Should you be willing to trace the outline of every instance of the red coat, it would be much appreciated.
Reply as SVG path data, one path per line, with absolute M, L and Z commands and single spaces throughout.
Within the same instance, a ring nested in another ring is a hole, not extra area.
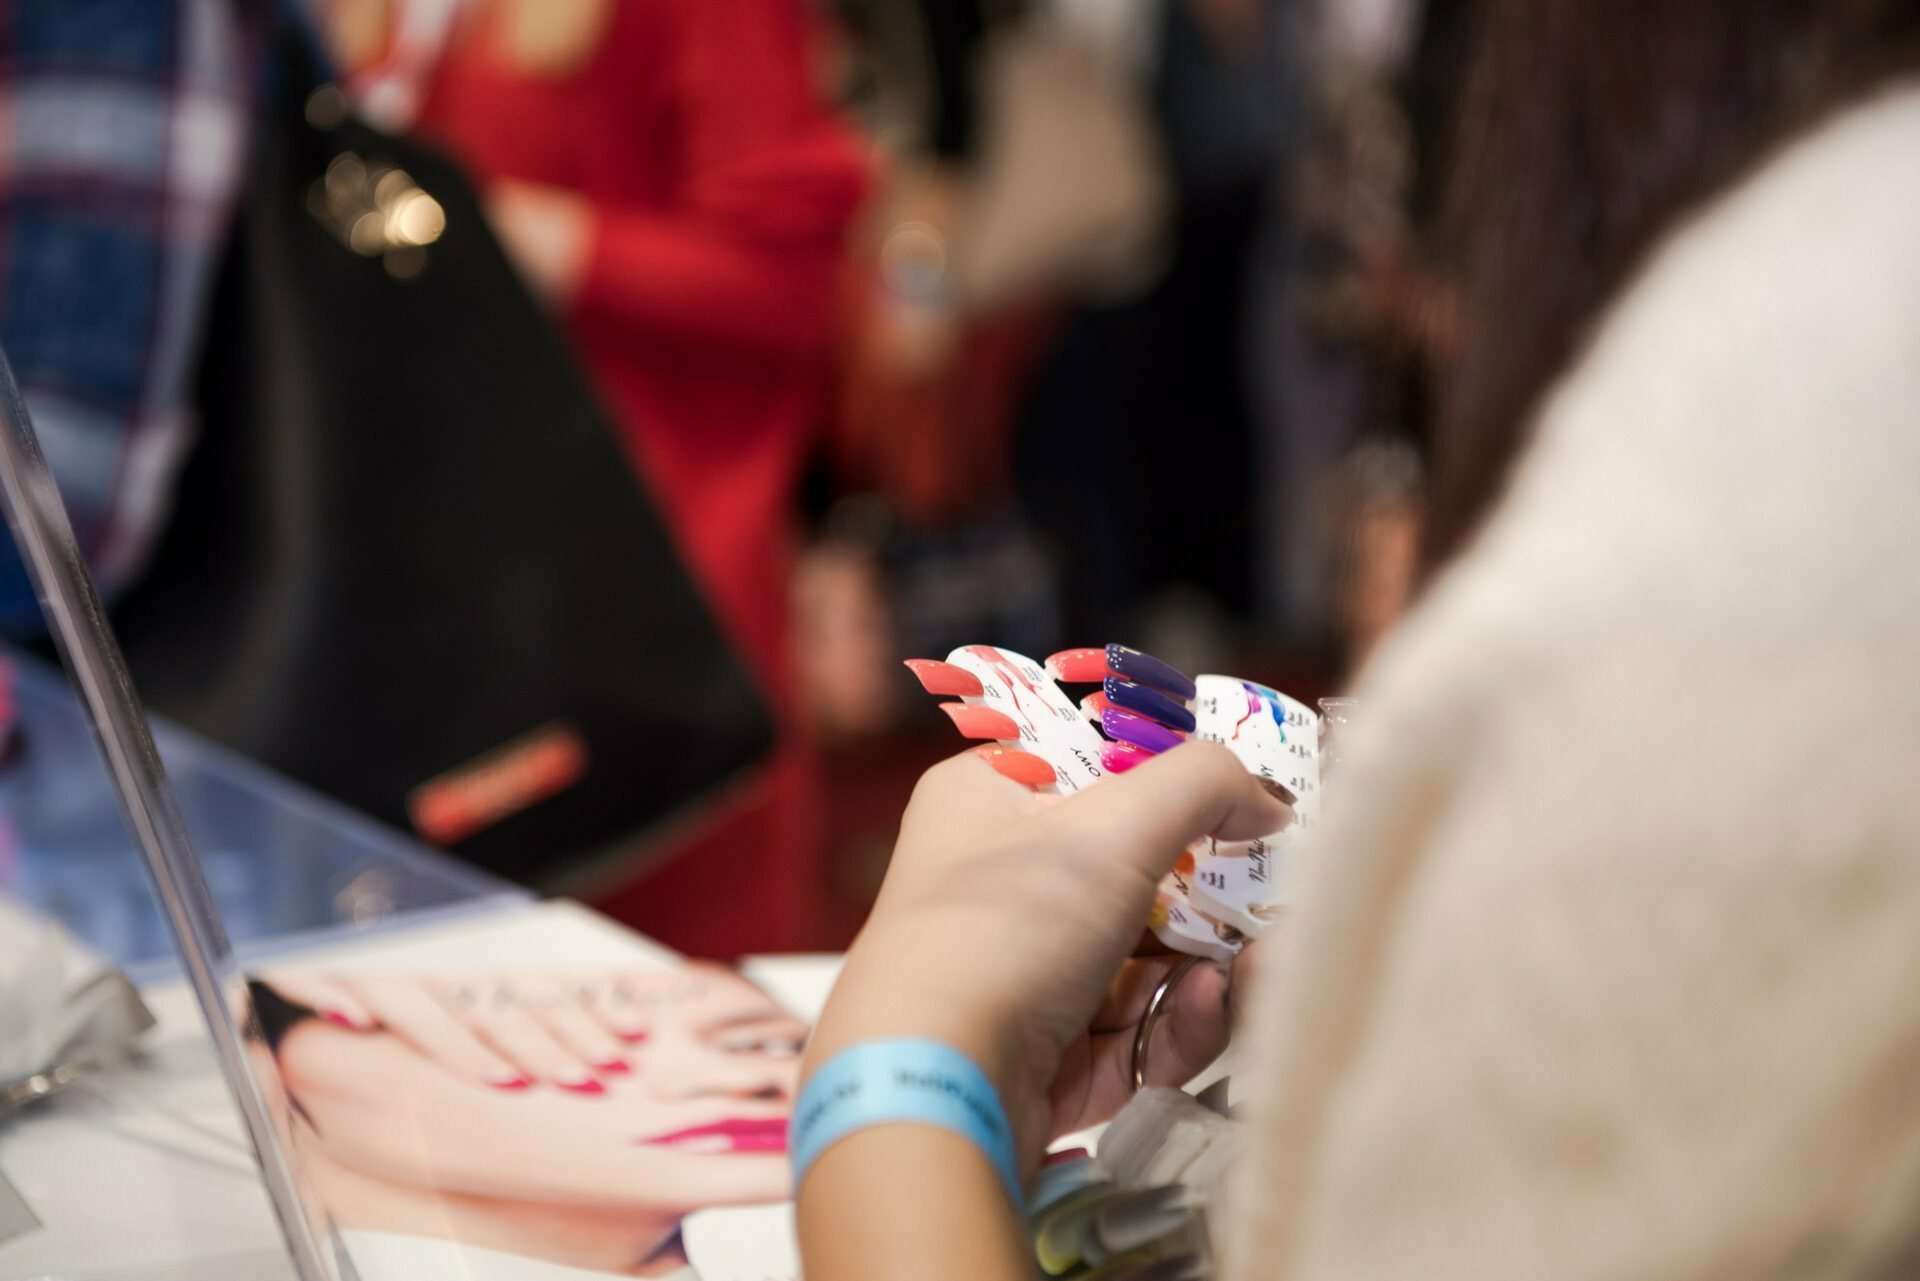
M 588 196 L 598 215 L 583 288 L 564 319 L 624 431 L 633 458 L 721 618 L 779 699 L 787 694 L 784 653 L 785 544 L 796 476 L 818 408 L 828 309 L 849 222 L 864 193 L 867 169 L 860 145 L 823 105 L 812 84 L 804 0 L 618 0 L 598 52 L 577 72 L 546 80 L 501 64 L 486 36 L 457 42 L 441 61 L 421 110 L 420 131 L 456 153 L 480 181 L 509 178 L 563 187 Z

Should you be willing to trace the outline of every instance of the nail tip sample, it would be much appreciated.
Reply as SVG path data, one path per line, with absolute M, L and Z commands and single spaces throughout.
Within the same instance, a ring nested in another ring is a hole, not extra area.
M 1107 651 L 1099 648 L 1077 648 L 1060 651 L 1048 657 L 1044 665 L 1046 672 L 1057 680 L 1073 683 L 1098 683 L 1107 675 Z
M 1108 676 L 1103 683 L 1103 693 L 1107 703 L 1153 719 L 1183 733 L 1192 733 L 1197 727 L 1197 719 L 1194 713 L 1180 702 L 1150 686 L 1139 684 L 1118 676 Z
M 978 697 L 984 695 L 984 685 L 975 675 L 952 663 L 931 659 L 907 659 L 903 664 L 913 673 L 927 693 L 937 696 Z
M 972 739 L 985 739 L 1015 741 L 1020 738 L 1019 727 L 1009 716 L 992 708 L 978 707 L 960 703 L 943 703 L 938 705 L 950 718 L 963 736 Z
M 1101 727 L 1111 738 L 1132 744 L 1147 751 L 1156 753 L 1167 750 L 1184 741 L 1184 735 L 1144 716 L 1117 707 L 1108 709 L 1102 716 Z
M 976 753 L 1001 775 L 1015 782 L 1031 787 L 1051 786 L 1058 781 L 1054 767 L 1042 758 L 1029 752 L 992 746 L 978 748 Z
M 1198 689 L 1192 679 L 1169 664 L 1143 652 L 1117 642 L 1106 646 L 1105 655 L 1107 666 L 1112 672 L 1139 683 L 1150 685 L 1183 701 L 1194 697 Z

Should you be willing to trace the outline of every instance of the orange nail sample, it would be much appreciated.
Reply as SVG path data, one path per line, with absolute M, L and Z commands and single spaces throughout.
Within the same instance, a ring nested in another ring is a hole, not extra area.
M 1032 787 L 1052 786 L 1057 780 L 1054 768 L 1039 756 L 1024 751 L 996 746 L 984 746 L 976 749 L 976 753 L 1001 775 L 1017 783 Z
M 1069 649 L 1051 655 L 1045 662 L 1046 671 L 1058 680 L 1073 683 L 1100 683 L 1108 674 L 1107 650 L 1102 647 Z
M 981 681 L 971 673 L 956 665 L 941 660 L 921 659 L 908 659 L 904 663 L 916 676 L 927 693 L 939 696 L 966 697 L 980 697 L 985 693 Z
M 1019 726 L 1007 715 L 994 709 L 955 703 L 944 703 L 939 705 L 942 711 L 948 714 L 961 734 L 967 738 L 1012 741 L 1020 738 Z

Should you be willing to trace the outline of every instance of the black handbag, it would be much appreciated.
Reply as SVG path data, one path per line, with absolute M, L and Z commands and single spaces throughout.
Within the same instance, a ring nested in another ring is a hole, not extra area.
M 201 378 L 202 434 L 179 481 L 173 517 L 147 575 L 114 615 L 137 688 L 153 709 L 387 823 L 411 829 L 485 868 L 536 885 L 570 884 L 757 760 L 772 743 L 771 721 L 756 686 L 706 608 L 563 338 L 504 258 L 467 180 L 432 149 L 381 133 L 350 115 L 305 32 L 281 24 L 243 208 L 218 289 Z

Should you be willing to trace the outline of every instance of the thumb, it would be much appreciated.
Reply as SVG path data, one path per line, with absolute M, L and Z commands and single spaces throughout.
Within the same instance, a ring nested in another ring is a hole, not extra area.
M 1121 859 L 1152 881 L 1164 875 L 1191 841 L 1206 834 L 1239 841 L 1277 832 L 1291 820 L 1291 808 L 1271 795 L 1226 747 L 1207 741 L 1189 741 L 1126 773 L 1071 796 L 1047 812 L 1046 820 L 1064 826 L 1067 839 L 1099 843 L 1106 857 Z

